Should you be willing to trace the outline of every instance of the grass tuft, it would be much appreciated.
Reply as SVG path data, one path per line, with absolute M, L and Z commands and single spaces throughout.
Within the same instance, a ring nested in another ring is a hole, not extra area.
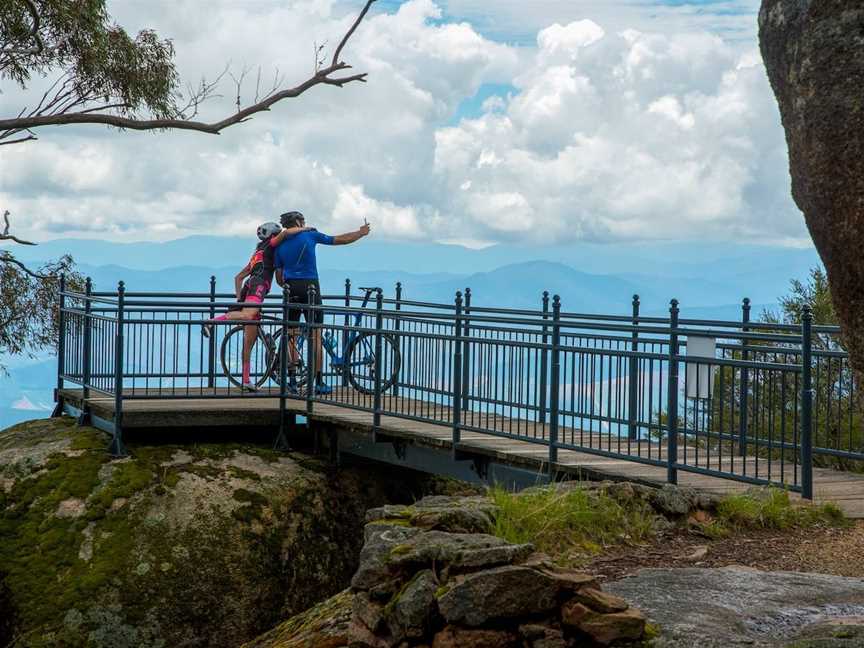
M 601 491 L 576 488 L 564 491 L 551 487 L 538 488 L 514 494 L 496 486 L 490 493 L 499 510 L 495 519 L 493 534 L 513 543 L 532 543 L 539 550 L 565 563 L 577 564 L 608 546 L 641 542 L 654 535 L 654 516 L 649 506 L 637 499 L 621 503 Z
M 843 526 L 848 522 L 841 510 L 833 503 L 818 505 L 800 505 L 792 502 L 787 491 L 777 488 L 751 489 L 744 493 L 729 495 L 719 502 L 717 513 L 719 524 L 734 530 L 761 529 L 774 529 L 778 530 L 826 525 L 831 526 Z

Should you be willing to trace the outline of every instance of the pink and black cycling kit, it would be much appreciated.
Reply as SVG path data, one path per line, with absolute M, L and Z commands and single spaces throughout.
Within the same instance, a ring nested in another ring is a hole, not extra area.
M 275 270 L 274 248 L 275 236 L 257 244 L 255 251 L 246 267 L 250 272 L 245 286 L 246 296 L 244 302 L 262 303 L 270 290 Z

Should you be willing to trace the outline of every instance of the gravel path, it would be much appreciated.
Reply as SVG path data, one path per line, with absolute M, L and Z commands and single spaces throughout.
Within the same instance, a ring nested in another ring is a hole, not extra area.
M 713 541 L 685 531 L 677 531 L 661 537 L 650 545 L 635 547 L 616 548 L 588 562 L 583 569 L 607 581 L 614 581 L 636 573 L 642 568 L 705 567 L 745 566 L 767 571 L 789 571 L 810 572 L 864 578 L 864 521 L 857 521 L 849 528 L 816 528 L 753 532 Z

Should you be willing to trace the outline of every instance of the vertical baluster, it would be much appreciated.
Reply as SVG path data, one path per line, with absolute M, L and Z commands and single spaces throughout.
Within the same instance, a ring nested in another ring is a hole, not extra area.
M 383 311 L 383 292 L 379 287 L 376 291 L 375 337 L 374 380 L 373 419 L 373 441 L 380 430 L 381 420 L 381 394 L 382 396 L 381 383 L 382 347 Z
M 455 299 L 454 342 L 454 350 L 451 405 L 452 409 L 452 436 L 453 452 L 457 450 L 457 445 L 461 440 L 461 414 L 462 348 L 461 341 L 462 319 L 463 299 L 461 291 L 457 291 Z
M 279 381 L 280 388 L 279 393 L 279 432 L 273 448 L 283 451 L 290 450 L 286 435 L 289 423 L 293 427 L 296 415 L 291 412 L 290 417 L 286 410 L 286 404 L 288 385 L 288 375 L 287 371 L 288 357 L 288 323 L 290 296 L 290 289 L 287 280 L 282 287 L 281 334 L 278 347 L 280 376 Z
M 85 284 L 84 325 L 83 333 L 82 374 L 83 389 L 82 392 L 82 405 L 80 414 L 78 420 L 78 425 L 86 425 L 90 423 L 90 409 L 89 405 L 91 374 L 91 363 L 92 331 L 93 327 L 91 311 L 92 311 L 92 278 L 86 277 Z
M 548 369 L 548 349 L 545 348 L 549 341 L 548 332 L 548 328 L 546 324 L 549 314 L 549 291 L 544 291 L 542 297 L 542 317 L 543 321 L 541 341 L 542 345 L 540 361 L 540 378 L 538 412 L 539 423 L 542 431 L 545 425 L 547 419 L 546 412 L 547 403 Z
M 401 319 L 398 313 L 395 315 L 394 324 L 396 349 L 397 351 L 402 349 L 402 338 L 399 333 L 401 329 Z M 402 290 L 402 286 L 401 282 L 397 282 L 395 288 L 395 311 L 401 311 Z M 392 398 L 398 398 L 399 394 L 399 376 L 397 375 L 391 388 Z
M 801 440 L 801 486 L 802 498 L 813 499 L 812 466 L 812 405 L 813 397 L 811 367 L 812 349 L 812 313 L 810 307 L 805 305 L 802 310 L 801 342 L 802 354 L 802 383 Z
M 218 327 L 212 325 L 210 336 L 208 342 L 208 388 L 213 389 L 215 385 L 216 359 L 216 338 Z M 216 291 L 216 279 L 214 275 L 210 276 L 210 291 L 209 302 L 210 300 L 209 315 L 212 321 L 216 315 L 215 309 Z
M 351 282 L 350 278 L 345 278 L 345 284 L 344 303 L 346 310 L 344 317 L 344 328 L 342 334 L 342 350 L 343 362 L 341 374 L 341 382 L 343 387 L 347 387 L 349 383 L 348 378 L 348 367 L 349 361 L 346 355 L 349 333 L 348 327 L 350 326 L 350 314 L 347 309 L 349 309 L 351 304 Z
M 741 457 L 746 457 L 747 451 L 748 423 L 749 401 L 749 368 L 743 367 L 741 371 L 739 426 L 738 450 Z M 749 330 L 748 324 L 750 319 L 750 298 L 744 298 L 742 304 L 742 332 L 745 333 Z M 746 347 L 750 344 L 748 340 L 745 336 L 742 340 L 742 360 L 749 361 L 749 352 Z
M 52 413 L 51 417 L 58 417 L 62 415 L 63 411 L 63 407 L 62 390 L 64 385 L 65 363 L 65 351 L 66 343 L 65 336 L 66 332 L 65 301 L 65 293 L 66 285 L 65 274 L 61 274 L 59 278 L 59 289 L 58 312 L 57 318 L 58 326 L 58 359 L 57 382 L 54 397 L 56 405 Z
M 636 440 L 638 435 L 637 424 L 638 416 L 638 385 L 639 381 L 638 372 L 638 357 L 635 355 L 638 351 L 638 330 L 640 306 L 640 299 L 638 294 L 633 295 L 632 306 L 632 324 L 634 328 L 632 332 L 630 349 L 634 355 L 630 357 L 629 361 L 628 394 L 628 412 L 629 432 L 628 436 L 629 440 Z
M 470 383 L 470 345 L 469 338 L 470 334 L 469 330 L 470 324 L 468 317 L 470 313 L 471 301 L 471 289 L 466 287 L 464 295 L 464 299 L 462 333 L 462 375 L 460 387 L 461 400 L 460 411 L 463 422 L 468 411 L 468 402 Z
M 678 438 L 678 387 L 679 379 L 678 342 L 678 317 L 679 313 L 678 300 L 672 298 L 670 312 L 670 337 L 668 355 L 669 370 L 667 402 L 667 426 L 668 430 L 667 447 L 667 481 L 672 484 L 677 484 Z
M 117 309 L 115 347 L 114 403 L 115 407 L 114 416 L 114 432 L 110 448 L 111 455 L 115 457 L 128 456 L 122 440 L 123 409 L 123 366 L 124 344 L 124 319 L 125 285 L 121 280 L 118 284 L 117 299 Z
M 317 354 L 320 343 L 316 337 L 322 333 L 316 328 L 316 320 L 317 312 L 314 308 L 316 297 L 316 291 L 313 285 L 308 285 L 307 292 L 306 325 L 307 331 L 307 373 L 306 396 L 306 410 L 307 416 L 312 414 L 313 410 L 313 398 L 316 386 L 317 375 Z M 317 432 L 315 436 L 317 446 Z M 311 422 L 307 420 L 307 425 Z
M 550 481 L 555 481 L 555 466 L 557 462 L 559 411 L 560 371 L 560 315 L 561 305 L 559 295 L 554 295 L 553 300 L 553 323 L 552 328 L 550 408 L 549 429 L 548 469 Z

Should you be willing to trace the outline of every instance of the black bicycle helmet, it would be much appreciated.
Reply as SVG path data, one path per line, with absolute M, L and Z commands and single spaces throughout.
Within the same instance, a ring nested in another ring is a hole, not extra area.
M 299 225 L 300 221 L 306 221 L 302 213 L 298 211 L 290 211 L 280 215 L 280 222 L 282 226 L 287 228 L 291 227 L 295 227 Z

